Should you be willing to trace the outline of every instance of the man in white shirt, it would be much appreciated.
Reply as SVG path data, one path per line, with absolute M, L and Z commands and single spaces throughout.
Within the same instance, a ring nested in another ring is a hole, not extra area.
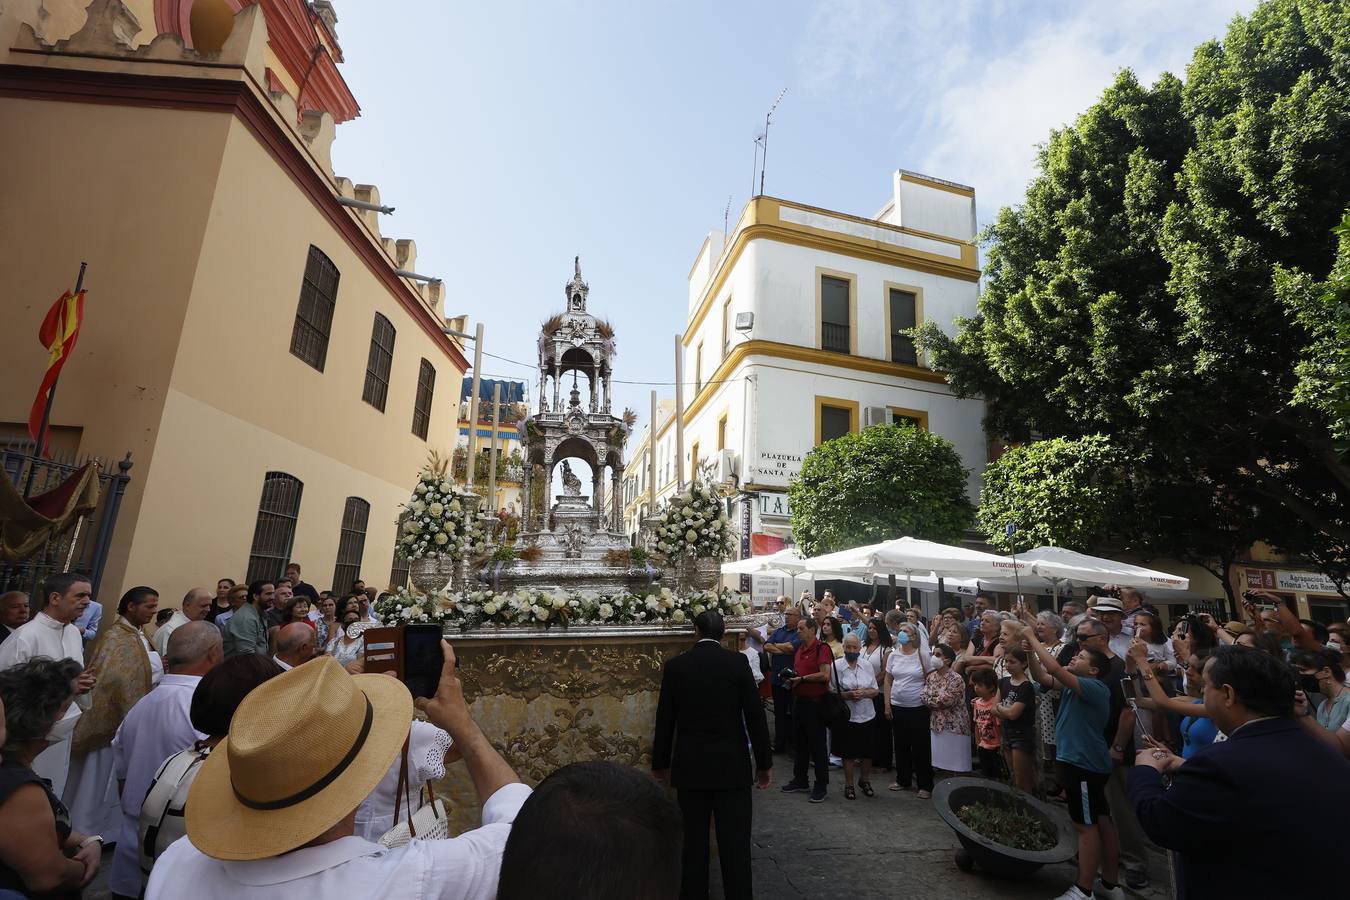
M 121 724 L 113 740 L 114 770 L 120 794 L 121 825 L 108 882 L 114 896 L 139 897 L 144 887 L 144 877 L 141 871 L 138 842 L 138 823 L 142 804 L 157 769 L 170 756 L 207 737 L 192 728 L 189 713 L 194 691 L 203 676 L 224 659 L 220 632 L 211 622 L 191 621 L 175 630 L 167 645 L 167 671 L 159 685 L 136 703 Z
M 193 588 L 183 598 L 180 609 L 175 610 L 171 618 L 155 631 L 152 642 L 157 652 L 162 656 L 167 656 L 170 637 L 176 629 L 189 622 L 205 620 L 214 596 L 206 588 Z
M 55 659 L 71 659 L 84 666 L 84 643 L 80 629 L 73 624 L 91 603 L 92 589 L 88 577 L 77 573 L 62 573 L 48 578 L 44 584 L 42 605 L 32 619 L 14 631 L 0 646 L 0 671 L 40 656 Z M 64 789 L 69 769 L 72 737 L 76 721 L 88 704 L 88 695 L 96 683 L 95 675 L 86 671 L 78 679 L 76 703 L 71 704 L 63 718 L 54 725 L 49 740 L 55 742 L 35 758 L 32 768 L 39 776 L 50 780 L 53 793 L 59 796 Z
M 145 899 L 242 900 L 279 897 L 415 897 L 448 900 L 492 900 L 496 895 L 502 854 L 514 817 L 531 793 L 492 746 L 469 714 L 450 645 L 443 644 L 445 660 L 437 694 L 423 705 L 429 721 L 450 733 L 473 780 L 483 812 L 483 826 L 449 840 L 416 840 L 391 851 L 353 835 L 357 805 L 379 783 L 404 746 L 412 717 L 412 698 L 402 683 L 383 675 L 350 675 L 327 656 L 264 682 L 245 698 L 232 720 L 229 737 L 203 763 L 189 795 L 185 818 L 187 834 L 161 854 L 150 877 Z M 289 716 L 271 714 L 277 708 L 293 712 Z
M 302 622 L 292 622 L 278 629 L 276 640 L 276 652 L 272 659 L 285 670 L 289 670 L 313 659 L 315 649 L 316 631 L 313 627 Z

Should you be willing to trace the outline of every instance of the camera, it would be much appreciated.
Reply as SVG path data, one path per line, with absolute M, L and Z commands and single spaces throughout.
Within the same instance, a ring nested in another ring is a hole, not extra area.
M 780 687 L 787 687 L 789 679 L 794 679 L 799 677 L 798 673 L 790 667 L 780 670 L 777 676 L 777 682 Z

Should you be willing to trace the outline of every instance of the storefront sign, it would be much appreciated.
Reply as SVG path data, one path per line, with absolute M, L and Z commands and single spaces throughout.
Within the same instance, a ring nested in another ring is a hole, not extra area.
M 777 597 L 784 593 L 787 583 L 784 578 L 777 576 L 754 575 L 753 580 L 753 602 L 756 610 L 768 608 Z
M 785 484 L 800 476 L 803 456 L 798 454 L 771 452 L 759 452 L 756 463 L 751 468 L 753 481 Z
M 1247 569 L 1246 573 L 1248 589 L 1257 590 L 1275 590 L 1277 585 L 1274 570 Z
M 741 503 L 740 552 L 740 558 L 745 559 L 751 555 L 752 513 L 751 500 L 744 498 Z M 747 593 L 751 592 L 751 580 L 749 575 L 741 575 L 739 581 L 739 593 Z
M 759 510 L 761 517 L 788 519 L 792 516 L 788 495 L 784 493 L 760 493 L 758 497 Z
M 1336 594 L 1335 584 L 1327 577 L 1320 573 L 1277 570 L 1275 574 L 1276 588 L 1281 591 L 1287 591 L 1301 593 L 1315 593 Z

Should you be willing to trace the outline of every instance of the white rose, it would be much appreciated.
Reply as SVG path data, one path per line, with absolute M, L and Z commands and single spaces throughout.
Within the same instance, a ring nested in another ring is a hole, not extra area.
M 415 487 L 415 492 L 420 495 L 426 493 L 427 489 L 427 485 L 420 483 Z
M 667 595 L 662 595 L 660 602 L 660 606 L 665 609 L 671 609 L 674 605 L 674 599 Z
M 704 605 L 700 604 L 694 604 L 692 608 L 692 613 L 696 616 L 700 614 L 705 611 Z
M 613 616 L 614 610 L 610 604 L 606 603 L 602 603 L 599 607 L 598 613 L 602 619 L 608 619 Z
M 449 539 L 443 531 L 439 533 L 436 533 L 433 539 L 436 544 L 442 546 L 448 543 Z
M 685 537 L 687 541 L 692 543 L 697 541 L 698 535 L 692 528 L 686 532 Z
M 565 597 L 561 595 L 552 597 L 551 604 L 553 609 L 562 609 L 567 606 L 567 601 Z
M 546 621 L 550 615 L 550 610 L 540 607 L 535 607 L 534 612 L 535 618 L 540 621 Z
M 579 608 L 581 604 L 579 600 L 574 599 L 567 602 L 569 607 L 575 608 Z
M 444 514 L 444 506 L 439 502 L 434 502 L 429 505 L 428 510 L 431 516 L 439 518 Z
M 685 622 L 686 616 L 683 610 L 677 609 L 671 614 L 672 621 L 677 622 Z
M 435 481 L 435 476 L 430 472 L 422 472 L 420 479 L 422 483 L 429 484 Z
M 439 485 L 440 491 L 445 494 L 449 494 L 453 491 L 453 486 L 451 482 L 447 480 L 442 480 Z
M 657 611 L 660 607 L 659 602 L 653 598 L 648 598 L 645 603 L 646 608 L 652 611 Z

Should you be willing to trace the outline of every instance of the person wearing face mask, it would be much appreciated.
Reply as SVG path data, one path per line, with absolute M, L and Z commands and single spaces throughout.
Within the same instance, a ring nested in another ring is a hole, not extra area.
M 963 679 L 954 669 L 955 651 L 944 643 L 933 645 L 932 668 L 925 681 L 922 700 L 930 711 L 930 742 L 933 767 L 954 774 L 971 772 L 971 720 L 965 698 L 965 685 Z
M 72 830 L 70 815 L 58 797 L 31 766 L 36 756 L 51 744 L 64 715 L 76 696 L 82 665 L 72 660 L 37 657 L 0 672 L 0 817 L 0 893 L 27 896 L 74 896 L 98 874 L 102 853 L 102 836 L 88 836 Z
M 925 657 L 930 653 L 926 645 L 921 645 L 917 630 L 906 622 L 900 626 L 896 636 L 897 646 L 886 661 L 885 691 L 890 701 L 885 708 L 886 718 L 892 723 L 896 761 L 896 779 L 888 788 L 894 792 L 910 789 L 911 778 L 916 779 L 919 799 L 929 799 L 933 786 L 931 755 L 930 713 L 922 698 L 924 681 L 932 664 Z
M 1345 676 L 1336 653 L 1324 650 L 1320 651 L 1297 651 L 1290 659 L 1297 673 L 1299 687 L 1307 695 L 1316 692 L 1324 698 L 1316 708 L 1315 718 L 1319 725 L 1331 732 L 1337 731 L 1350 717 L 1350 690 L 1344 684 Z
M 871 757 L 875 742 L 873 734 L 877 722 L 872 700 L 879 692 L 871 665 L 862 659 L 861 642 L 855 634 L 848 634 L 842 642 L 843 659 L 834 661 L 835 683 L 849 709 L 849 721 L 834 728 L 832 734 L 832 749 L 842 760 L 845 780 L 844 797 L 848 800 L 857 799 L 854 784 L 856 767 L 861 764 L 861 776 L 856 786 L 869 798 L 876 795 L 870 783 L 872 762 Z

